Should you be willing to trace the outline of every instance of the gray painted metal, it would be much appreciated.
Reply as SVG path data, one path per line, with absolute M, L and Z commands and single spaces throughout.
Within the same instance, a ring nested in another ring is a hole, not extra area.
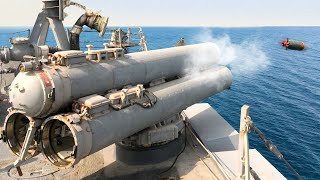
M 67 159 L 65 164 L 63 166 L 59 165 L 62 168 L 66 168 L 78 163 L 81 159 L 102 149 L 129 136 L 155 124 L 165 120 L 182 111 L 188 107 L 204 99 L 220 92 L 230 87 L 232 83 L 232 75 L 230 70 L 225 67 L 217 67 L 201 73 L 194 77 L 187 77 L 172 81 L 149 89 L 158 99 L 157 103 L 151 109 L 145 109 L 139 106 L 134 105 L 122 110 L 108 113 L 99 117 L 88 120 L 83 120 L 79 121 L 80 117 L 78 114 L 62 114 L 53 116 L 46 119 L 42 126 L 42 143 L 44 148 L 43 151 L 50 162 L 55 163 L 58 161 L 52 159 L 52 151 L 48 150 L 51 146 L 47 142 L 51 132 L 52 128 L 47 127 L 47 123 L 55 121 L 60 121 L 66 124 L 72 133 L 77 150 L 73 160 Z
M 10 44 L 11 42 L 12 46 L 11 48 L 3 47 L 0 50 L 0 61 L 5 61 L 3 62 L 7 63 L 11 60 L 21 61 L 25 59 L 23 58 L 26 56 L 47 57 L 49 53 L 49 47 L 47 46 L 36 46 L 32 44 L 30 44 L 30 42 L 29 38 L 20 37 L 10 38 Z
M 7 63 L 10 61 L 24 61 L 23 57 L 26 55 L 37 57 L 42 57 L 43 55 L 38 52 L 39 47 L 44 45 L 46 41 L 49 28 L 49 24 L 51 26 L 58 48 L 62 50 L 70 50 L 70 44 L 67 36 L 62 22 L 59 18 L 59 14 L 61 14 L 62 6 L 58 0 L 47 0 L 42 2 L 45 4 L 43 10 L 39 13 L 35 23 L 32 29 L 32 31 L 28 42 L 16 44 L 12 43 L 12 47 L 10 49 L 6 47 L 2 47 L 0 50 L 0 61 Z
M 63 8 L 62 1 L 54 0 L 50 0 L 52 1 L 43 1 L 44 5 L 43 9 L 39 14 L 32 30 L 30 38 L 30 44 L 32 44 L 35 46 L 39 46 L 44 45 L 47 37 L 48 30 L 50 25 L 54 34 L 55 39 L 59 48 L 63 50 L 69 50 L 70 48 L 69 42 L 63 25 L 62 23 L 63 19 Z M 23 59 L 12 59 L 15 60 L 21 61 Z
M 70 44 L 66 34 L 66 32 L 63 25 L 62 21 L 61 21 L 57 18 L 49 18 L 48 16 L 47 20 L 48 19 L 50 25 L 56 41 L 57 43 L 58 48 L 64 50 L 69 50 L 70 48 Z
M 63 3 L 64 5 L 64 0 L 59 0 L 59 20 L 63 21 L 64 19 L 64 8 Z
M 12 83 L 9 93 L 12 104 L 14 108 L 26 112 L 26 114 L 32 117 L 46 117 L 69 105 L 74 100 L 86 96 L 94 94 L 102 94 L 111 89 L 120 88 L 126 85 L 147 84 L 154 80 L 161 78 L 169 78 L 184 74 L 194 66 L 197 66 L 197 70 L 201 66 L 206 67 L 211 66 L 218 62 L 218 50 L 214 44 L 210 43 L 205 43 L 201 44 L 185 46 L 128 54 L 126 59 L 109 61 L 100 63 L 89 61 L 69 67 L 63 66 L 45 66 L 42 71 L 19 73 Z M 208 59 L 208 62 L 198 64 L 194 55 L 200 53 Z
M 34 54 L 35 50 L 35 49 L 31 44 L 30 46 L 29 40 L 28 38 L 24 38 L 18 37 L 16 38 L 12 38 L 10 41 L 10 42 L 12 45 L 12 47 L 10 49 L 10 59 L 16 59 L 23 60 L 23 56 L 25 55 L 29 55 Z
M 46 36 L 41 36 L 39 35 L 44 34 L 43 31 L 48 31 L 48 27 L 49 27 L 47 23 L 46 24 L 47 20 L 46 18 L 47 16 L 46 12 L 43 11 L 39 13 L 30 36 L 30 43 L 38 45 L 38 40 L 42 38 L 46 39 Z
M 45 45 L 48 33 L 49 25 L 49 21 L 43 21 L 41 27 L 41 31 L 38 37 L 37 45 L 40 46 Z

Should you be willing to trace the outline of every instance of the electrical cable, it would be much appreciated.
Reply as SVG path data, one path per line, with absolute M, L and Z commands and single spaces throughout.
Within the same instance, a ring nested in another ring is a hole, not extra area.
M 132 105 L 137 105 L 143 108 L 148 109 L 154 106 L 157 102 L 157 97 L 151 92 L 147 90 L 145 90 L 145 94 L 144 92 L 143 97 L 146 97 L 148 99 L 149 103 L 145 104 L 143 102 L 143 104 L 139 102 L 134 102 L 130 104 L 120 107 L 116 107 L 115 105 L 110 104 L 110 106 L 113 110 L 118 111 L 128 107 Z M 153 97 L 153 101 L 149 96 L 151 95 Z M 149 95 L 147 95 L 148 93 Z
M 193 131 L 190 127 L 191 126 L 187 126 L 188 129 L 191 134 L 197 141 L 201 146 L 209 155 L 217 164 L 219 167 L 219 168 L 223 174 L 224 174 L 225 178 L 229 180 L 230 180 L 235 178 L 231 178 L 225 170 L 220 162 L 219 162 L 217 157 L 210 151 L 209 151 L 203 143 Z
M 211 173 L 215 178 L 215 179 L 219 180 L 219 179 L 215 174 L 211 168 L 209 166 L 202 158 L 196 151 L 194 147 L 196 143 L 192 140 L 192 138 L 187 137 L 192 141 L 192 145 L 188 140 L 190 146 L 194 152 L 198 157 L 204 164 L 209 170 Z M 189 133 L 190 131 L 189 127 L 188 129 Z M 190 133 L 190 137 L 192 134 Z
M 158 176 L 159 176 L 164 173 L 167 172 L 173 168 L 177 161 L 180 155 L 185 151 L 187 143 L 187 135 L 186 131 L 187 131 L 186 127 L 187 127 L 185 120 L 184 122 L 184 132 L 185 130 L 184 134 L 185 138 L 184 136 L 184 146 L 180 153 L 177 155 L 173 162 L 171 166 L 165 170 L 159 173 Z
M 154 99 L 154 104 L 158 103 L 157 102 L 157 96 L 153 95 L 155 94 L 149 91 L 150 90 L 145 90 L 145 92 L 152 95 Z
M 111 108 L 116 111 L 119 111 L 128 107 L 132 105 L 130 104 L 129 104 L 125 106 L 120 107 L 116 107 L 115 105 L 110 104 Z M 144 105 L 138 102 L 135 102 L 131 104 L 136 105 L 137 105 L 143 108 L 147 109 L 151 107 L 152 107 L 152 105 L 150 106 Z

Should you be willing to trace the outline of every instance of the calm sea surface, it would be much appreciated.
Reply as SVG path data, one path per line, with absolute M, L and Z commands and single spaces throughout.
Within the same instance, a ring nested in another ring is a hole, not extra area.
M 148 42 L 149 49 L 173 47 L 179 38 L 183 37 L 188 44 L 207 41 L 216 42 L 221 49 L 223 60 L 222 64 L 227 64 L 234 73 L 234 81 L 231 89 L 204 101 L 211 104 L 232 126 L 238 130 L 241 105 L 247 104 L 251 106 L 250 116 L 260 130 L 273 142 L 297 171 L 306 179 L 320 179 L 320 71 L 320 27 L 277 27 L 243 28 L 169 28 L 147 27 L 143 29 Z M 257 149 L 283 174 L 289 179 L 295 179 L 292 174 L 281 161 L 274 157 L 272 153 L 268 151 L 260 139 L 252 132 L 250 136 L 250 146 Z M 279 41 L 288 38 L 304 41 L 308 48 L 304 51 L 285 50 L 279 45 Z M 2 33 L 14 32 L 27 29 L 28 28 L 0 28 L 0 44 L 8 46 L 7 39 L 13 35 Z M 83 33 L 81 41 L 96 40 L 101 41 L 95 33 Z M 81 45 L 84 49 L 86 44 L 92 44 L 96 47 L 102 47 L 102 42 L 86 42 Z M 48 43 L 52 44 L 53 37 L 50 33 Z M 20 33 L 20 36 L 26 36 L 28 33 Z

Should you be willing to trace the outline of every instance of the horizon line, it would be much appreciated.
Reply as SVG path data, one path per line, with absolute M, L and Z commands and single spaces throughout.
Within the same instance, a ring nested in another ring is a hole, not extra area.
M 164 26 L 160 25 L 161 26 L 145 25 L 140 25 L 142 26 L 136 25 L 113 25 L 111 26 L 107 26 L 107 28 L 110 27 L 144 27 L 149 28 L 147 27 L 168 28 L 206 28 L 255 28 L 272 27 L 320 27 L 320 25 L 267 25 L 249 26 L 186 26 L 172 26 L 168 25 Z M 10 26 L 12 25 L 5 26 L 1 25 L 0 28 L 4 28 L 21 27 L 33 27 L 33 25 L 26 25 Z M 72 25 L 68 25 L 64 27 L 72 27 Z

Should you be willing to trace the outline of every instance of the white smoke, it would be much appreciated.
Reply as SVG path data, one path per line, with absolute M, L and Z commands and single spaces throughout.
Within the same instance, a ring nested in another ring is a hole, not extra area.
M 245 75 L 252 74 L 263 69 L 267 67 L 270 63 L 267 56 L 263 51 L 260 43 L 256 40 L 246 40 L 240 43 L 241 44 L 236 44 L 232 43 L 230 38 L 227 34 L 222 37 L 218 38 L 214 38 L 210 29 L 205 29 L 195 37 L 194 41 L 201 42 L 201 43 L 206 42 L 213 42 L 218 50 L 218 54 L 219 57 L 215 60 L 217 64 L 222 65 L 228 66 L 231 70 L 234 75 Z M 208 61 L 212 62 L 212 59 L 208 58 L 208 54 L 200 52 L 191 56 L 191 58 L 197 58 L 193 61 L 200 62 L 200 66 L 203 64 L 209 64 Z M 193 72 L 199 71 L 199 66 L 193 67 Z
M 188 62 L 191 64 L 186 64 L 186 70 L 185 74 L 188 76 L 194 77 L 204 70 L 208 69 L 208 65 L 210 66 L 214 65 L 219 64 L 220 58 L 220 48 L 214 43 L 206 43 L 206 45 L 196 49 L 194 48 L 188 55 Z

